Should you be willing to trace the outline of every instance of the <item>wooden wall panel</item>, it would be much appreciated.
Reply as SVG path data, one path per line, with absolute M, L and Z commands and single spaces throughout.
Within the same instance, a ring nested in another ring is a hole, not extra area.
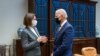
M 100 54 L 100 38 L 95 39 L 98 41 L 96 41 L 97 47 L 96 45 L 97 49 L 97 53 Z
M 100 39 L 97 39 L 97 42 L 96 41 L 96 39 L 74 39 L 73 42 L 73 54 L 77 53 L 80 54 L 81 54 L 81 49 L 84 47 L 93 46 L 91 47 L 96 47 L 96 43 L 98 44 L 97 46 L 97 50 L 99 54 L 100 53 L 99 49 L 100 50 L 99 46 L 100 48 L 100 43 L 99 45 Z M 48 56 L 49 52 L 52 51 L 53 46 L 53 42 L 55 41 L 51 40 L 50 43 L 50 44 L 51 45 L 45 44 L 41 44 L 41 49 L 42 55 L 40 56 Z M 23 56 L 23 50 L 21 46 L 21 41 L 20 40 L 16 40 L 16 56 Z M 48 51 L 50 45 L 50 47 L 52 47 L 50 49 L 52 50 Z

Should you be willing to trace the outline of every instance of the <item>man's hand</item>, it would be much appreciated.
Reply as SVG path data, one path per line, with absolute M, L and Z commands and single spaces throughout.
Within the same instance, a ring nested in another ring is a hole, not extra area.
M 41 39 L 42 37 L 42 43 L 46 43 L 48 40 L 46 36 L 42 36 Z
M 53 54 L 52 52 L 50 56 L 53 56 Z

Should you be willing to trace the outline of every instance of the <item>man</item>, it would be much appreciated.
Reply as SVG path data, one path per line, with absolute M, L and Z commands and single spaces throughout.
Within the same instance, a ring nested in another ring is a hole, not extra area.
M 73 43 L 72 39 L 73 41 L 74 31 L 72 25 L 68 23 L 70 22 L 67 21 L 67 16 L 68 18 L 66 11 L 63 9 L 58 9 L 57 11 L 56 9 L 55 16 L 55 20 L 58 25 L 60 25 L 60 27 L 58 27 L 58 29 L 55 35 L 54 41 L 54 45 L 53 54 L 51 55 L 56 56 L 72 56 L 72 41 Z

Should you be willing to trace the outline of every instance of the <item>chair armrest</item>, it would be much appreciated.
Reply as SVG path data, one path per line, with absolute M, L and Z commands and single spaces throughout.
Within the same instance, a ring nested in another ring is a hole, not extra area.
M 79 54 L 75 54 L 72 56 L 84 56 L 80 54 Z

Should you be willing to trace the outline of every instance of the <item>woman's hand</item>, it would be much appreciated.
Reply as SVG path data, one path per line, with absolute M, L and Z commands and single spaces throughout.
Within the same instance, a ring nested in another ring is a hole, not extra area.
M 38 37 L 37 41 L 39 42 L 46 43 L 48 40 L 46 36 L 41 36 L 39 37 Z
M 42 42 L 42 40 L 41 36 L 37 38 L 38 43 L 39 42 Z

